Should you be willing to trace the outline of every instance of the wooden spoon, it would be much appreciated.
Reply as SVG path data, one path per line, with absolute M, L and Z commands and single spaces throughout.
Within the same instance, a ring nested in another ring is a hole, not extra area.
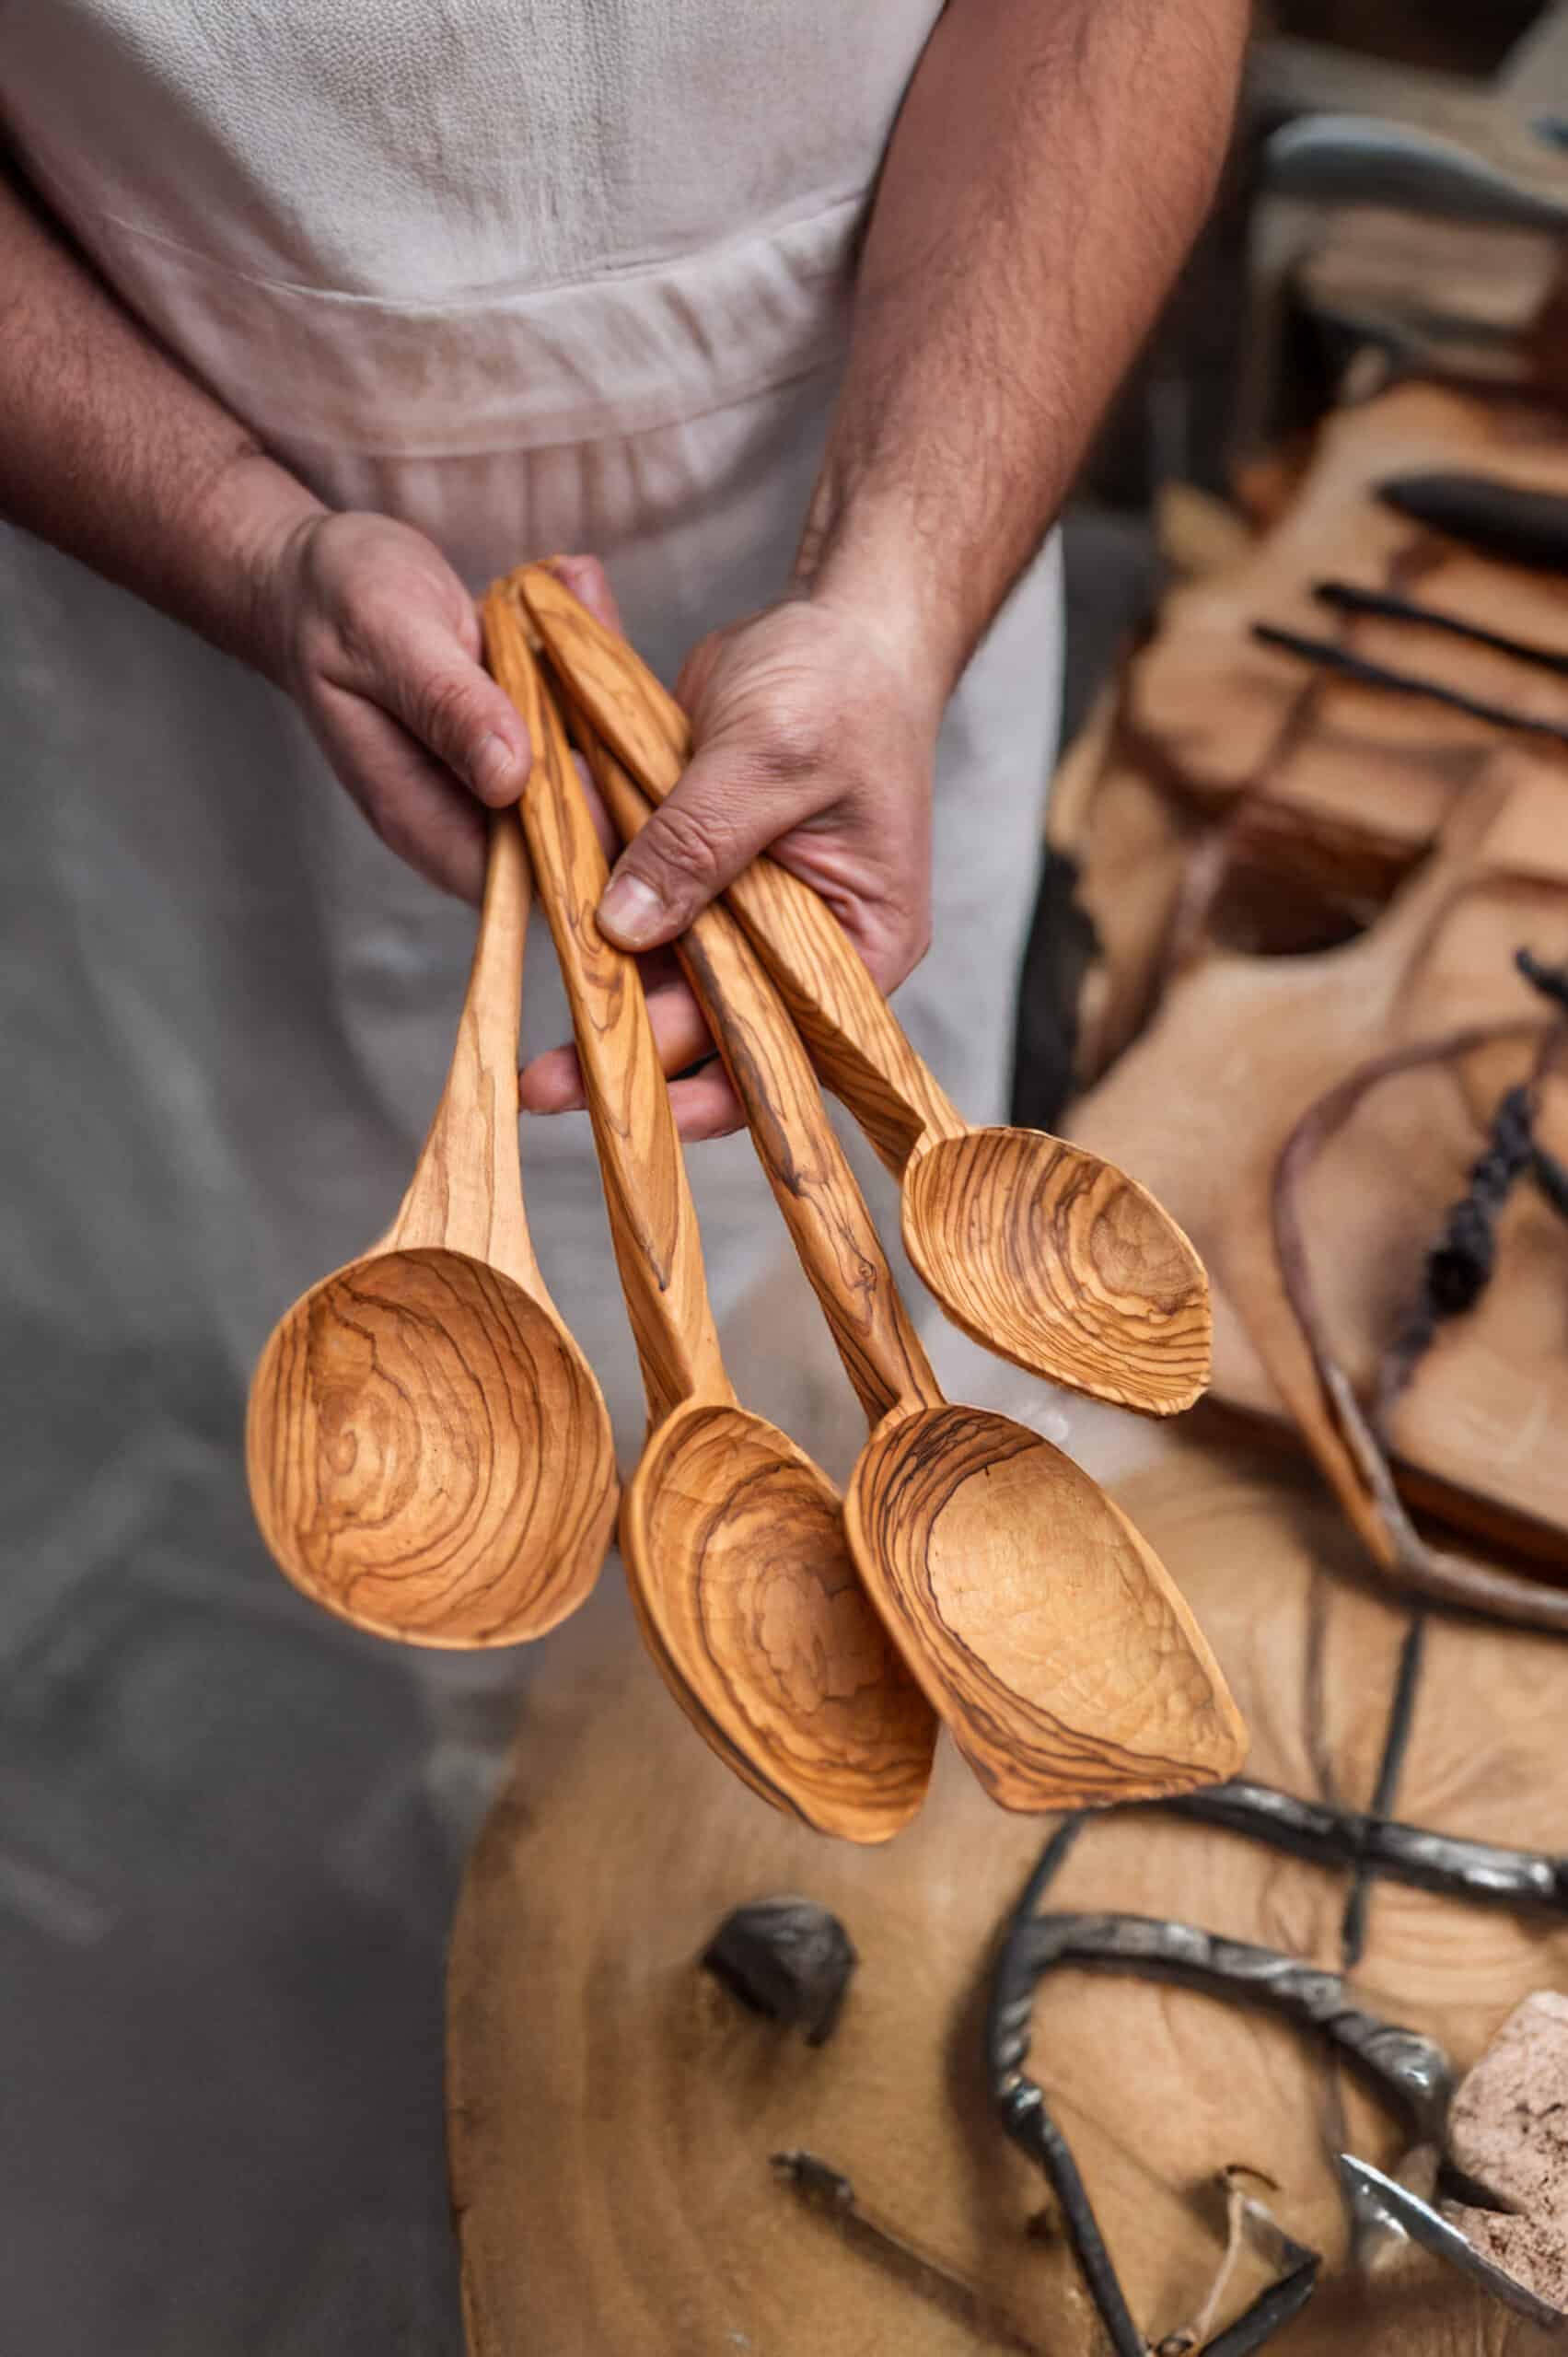
M 1010 1418 L 945 1401 L 885 1260 L 871 1218 L 831 1125 L 807 1055 L 756 955 L 729 911 L 712 905 L 676 946 L 746 1111 L 755 1144 L 873 1431 L 849 1483 L 843 1515 L 856 1567 L 908 1664 L 987 1791 L 1008 1808 L 1040 1810 L 1168 1794 L 1234 1773 L 1246 1750 L 1246 1733 L 1212 1655 L 1179 1590 L 1125 1516 L 1074 1462 Z M 585 729 L 587 760 L 618 830 L 630 839 L 650 809 L 622 766 Z
M 530 1245 L 520 1186 L 517 1067 L 522 965 L 528 901 L 527 855 L 515 812 L 493 818 L 484 905 L 451 1070 L 410 1188 L 390 1231 L 375 1248 L 308 1291 L 273 1330 L 251 1380 L 246 1457 L 255 1518 L 280 1568 L 311 1599 L 366 1630 L 423 1645 L 473 1648 L 539 1637 L 581 1604 L 599 1573 L 614 1521 L 617 1490 L 610 1422 L 595 1377 L 551 1301 Z
M 650 1650 L 678 1701 L 711 1745 L 761 1795 L 819 1830 L 865 1843 L 887 1840 L 915 1815 L 929 1782 L 935 1723 L 860 1586 L 843 1532 L 841 1501 L 826 1477 L 783 1432 L 739 1406 L 725 1372 L 705 1286 L 695 1214 L 635 961 L 603 939 L 594 917 L 608 875 L 559 719 L 530 653 L 523 610 L 507 582 L 485 599 L 484 626 L 492 669 L 527 717 L 535 756 L 522 807 L 540 890 L 560 956 L 600 1163 L 613 1242 L 649 1402 L 650 1435 L 621 1508 L 621 1538 L 630 1585 Z
M 969 1125 L 915 1052 L 829 908 L 799 877 L 761 857 L 730 885 L 727 897 L 805 1038 L 818 1069 L 902 1182 L 902 1232 L 911 1260 L 949 1318 L 982 1346 L 1048 1379 L 1117 1404 L 1164 1416 L 1191 1407 L 1208 1381 L 1212 1326 L 1204 1270 L 1187 1237 L 1141 1186 L 1098 1156 L 1039 1131 Z M 691 750 L 687 718 L 630 647 L 594 618 L 546 566 L 528 566 L 519 576 L 522 595 L 569 693 L 653 801 L 662 800 L 678 781 Z

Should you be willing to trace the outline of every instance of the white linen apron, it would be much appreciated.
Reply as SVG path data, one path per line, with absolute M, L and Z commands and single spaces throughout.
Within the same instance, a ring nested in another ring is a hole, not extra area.
M 935 0 L 0 0 L 0 110 L 25 171 L 131 308 L 326 500 L 399 515 L 429 533 L 474 586 L 532 553 L 587 549 L 606 558 L 632 634 L 668 677 L 696 637 L 778 594 L 817 467 L 842 332 L 850 250 L 895 112 L 940 4 Z M 75 1364 L 71 1389 L 138 1401 L 121 1421 L 133 1464 L 104 1512 L 136 1516 L 139 1490 L 168 1478 L 146 1437 L 207 1413 L 230 1446 L 248 1370 L 270 1323 L 303 1287 L 378 1234 L 405 1186 L 450 1050 L 473 923 L 386 853 L 334 784 L 288 701 L 147 609 L 17 532 L 0 532 L 0 759 L 7 772 L 4 1050 L 9 1121 L 0 1236 L 21 1326 Z M 910 1033 L 968 1112 L 1000 1116 L 1058 696 L 1060 599 L 1053 550 L 1015 595 L 952 702 L 940 751 L 934 949 L 898 1002 Z M 854 1413 L 743 1136 L 691 1156 L 715 1304 L 738 1387 L 841 1473 L 854 1451 Z M 627 1460 L 644 1416 L 583 1116 L 524 1123 L 525 1192 L 541 1265 L 605 1387 Z M 105 1468 L 103 1420 L 66 1421 L 40 1404 L 39 1538 Z M 566 1035 L 547 937 L 535 928 L 524 1004 L 529 1048 Z

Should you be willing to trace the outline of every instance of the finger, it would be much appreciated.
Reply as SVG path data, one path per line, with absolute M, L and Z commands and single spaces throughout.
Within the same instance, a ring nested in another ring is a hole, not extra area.
M 701 1143 L 733 1133 L 745 1126 L 745 1113 L 722 1064 L 716 1057 L 696 1073 L 670 1083 L 669 1096 L 679 1134 L 688 1144 Z
M 520 1069 L 518 1079 L 519 1106 L 523 1111 L 542 1116 L 584 1109 L 586 1099 L 580 1062 L 575 1047 L 565 1043 L 538 1054 Z
M 608 937 L 632 950 L 646 949 L 671 941 L 761 851 L 830 799 L 832 788 L 826 777 L 808 781 L 780 769 L 770 774 L 715 747 L 697 754 L 676 786 L 618 860 L 597 915 Z
M 378 612 L 356 642 L 369 676 L 343 684 L 375 699 L 473 795 L 491 807 L 505 807 L 517 800 L 528 773 L 530 749 L 526 723 L 507 695 L 473 657 L 459 633 L 445 618 L 395 605 Z
M 721 1062 L 714 1057 L 693 1072 L 670 1083 L 669 1098 L 679 1136 L 690 1144 L 729 1134 L 744 1126 L 745 1115 Z M 575 1050 L 563 1047 L 534 1059 L 519 1077 L 519 1102 L 523 1112 L 542 1116 L 584 1110 L 580 1072 Z
M 714 1053 L 713 1041 L 692 993 L 678 974 L 660 980 L 645 979 L 645 995 L 661 1068 L 668 1077 L 679 1074 Z M 568 1044 L 548 1050 L 527 1063 L 519 1077 L 519 1092 L 525 1109 L 540 1114 L 580 1109 L 584 1103 L 581 1069 L 575 1049 Z
M 321 738 L 338 775 L 387 847 L 439 888 L 478 904 L 482 898 L 488 829 L 483 813 L 446 770 L 434 762 L 419 744 L 384 712 L 357 696 L 322 685 L 318 699 Z
M 592 555 L 562 555 L 550 560 L 549 568 L 602 624 L 621 636 L 625 634 L 619 606 L 602 562 Z

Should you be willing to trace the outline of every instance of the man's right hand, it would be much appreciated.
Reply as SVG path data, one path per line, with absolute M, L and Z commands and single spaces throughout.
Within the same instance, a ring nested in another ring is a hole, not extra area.
M 433 884 L 477 903 L 482 897 L 487 844 L 483 809 L 515 804 L 527 779 L 530 755 L 527 727 L 508 698 L 482 668 L 482 634 L 472 598 L 441 552 L 414 528 L 374 514 L 317 512 L 294 522 L 257 565 L 256 654 L 261 666 L 297 700 L 337 776 L 384 842 Z

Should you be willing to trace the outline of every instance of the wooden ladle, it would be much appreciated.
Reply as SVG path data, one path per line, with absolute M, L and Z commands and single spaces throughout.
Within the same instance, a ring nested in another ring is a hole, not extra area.
M 310 1598 L 366 1631 L 427 1646 L 489 1647 L 541 1636 L 585 1599 L 608 1550 L 618 1496 L 610 1422 L 597 1381 L 550 1298 L 530 1245 L 520 1188 L 517 1069 L 522 964 L 529 895 L 526 850 L 515 812 L 493 817 L 484 902 L 453 1063 L 410 1188 L 389 1234 L 366 1254 L 316 1284 L 282 1318 L 264 1348 L 250 1386 L 246 1446 L 251 1503 L 263 1537 L 284 1573 Z
M 970 1127 L 922 1062 L 825 902 L 800 879 L 764 856 L 729 885 L 727 897 L 797 1024 L 822 1077 L 844 1103 L 902 1185 L 902 1234 L 911 1260 L 948 1318 L 981 1345 L 1051 1380 L 1113 1403 L 1164 1416 L 1191 1407 L 1208 1382 L 1212 1324 L 1204 1270 L 1189 1238 L 1144 1188 L 1097 1155 L 1036 1130 Z M 657 802 L 677 784 L 691 749 L 686 716 L 628 644 L 592 616 L 547 566 L 528 566 L 520 576 L 523 598 L 568 692 L 645 792 Z
M 511 585 L 502 582 L 488 595 L 482 613 L 491 668 L 527 717 L 535 756 L 522 807 L 540 897 L 558 948 L 598 1154 L 614 1247 L 649 1402 L 650 1434 L 621 1507 L 621 1539 L 630 1586 L 650 1651 L 692 1724 L 758 1794 L 819 1829 L 865 1843 L 888 1840 L 917 1811 L 929 1782 L 935 1723 L 862 1589 L 844 1537 L 840 1499 L 826 1477 L 782 1431 L 740 1407 L 726 1375 L 706 1291 L 695 1213 L 635 961 L 602 938 L 594 916 L 608 874 L 562 727 L 528 644 L 528 624 Z
M 1234 1773 L 1246 1751 L 1246 1732 L 1207 1645 L 1179 1590 L 1123 1514 L 1072 1459 L 1012 1419 L 945 1401 L 887 1265 L 871 1218 L 830 1123 L 807 1052 L 754 951 L 729 912 L 716 903 L 701 913 L 676 946 L 747 1114 L 753 1140 L 872 1430 L 845 1493 L 844 1523 L 861 1577 L 914 1675 L 988 1792 L 1005 1807 L 1035 1811 L 1170 1794 Z M 620 831 L 630 840 L 650 811 L 627 772 L 585 726 L 581 735 L 596 783 Z

